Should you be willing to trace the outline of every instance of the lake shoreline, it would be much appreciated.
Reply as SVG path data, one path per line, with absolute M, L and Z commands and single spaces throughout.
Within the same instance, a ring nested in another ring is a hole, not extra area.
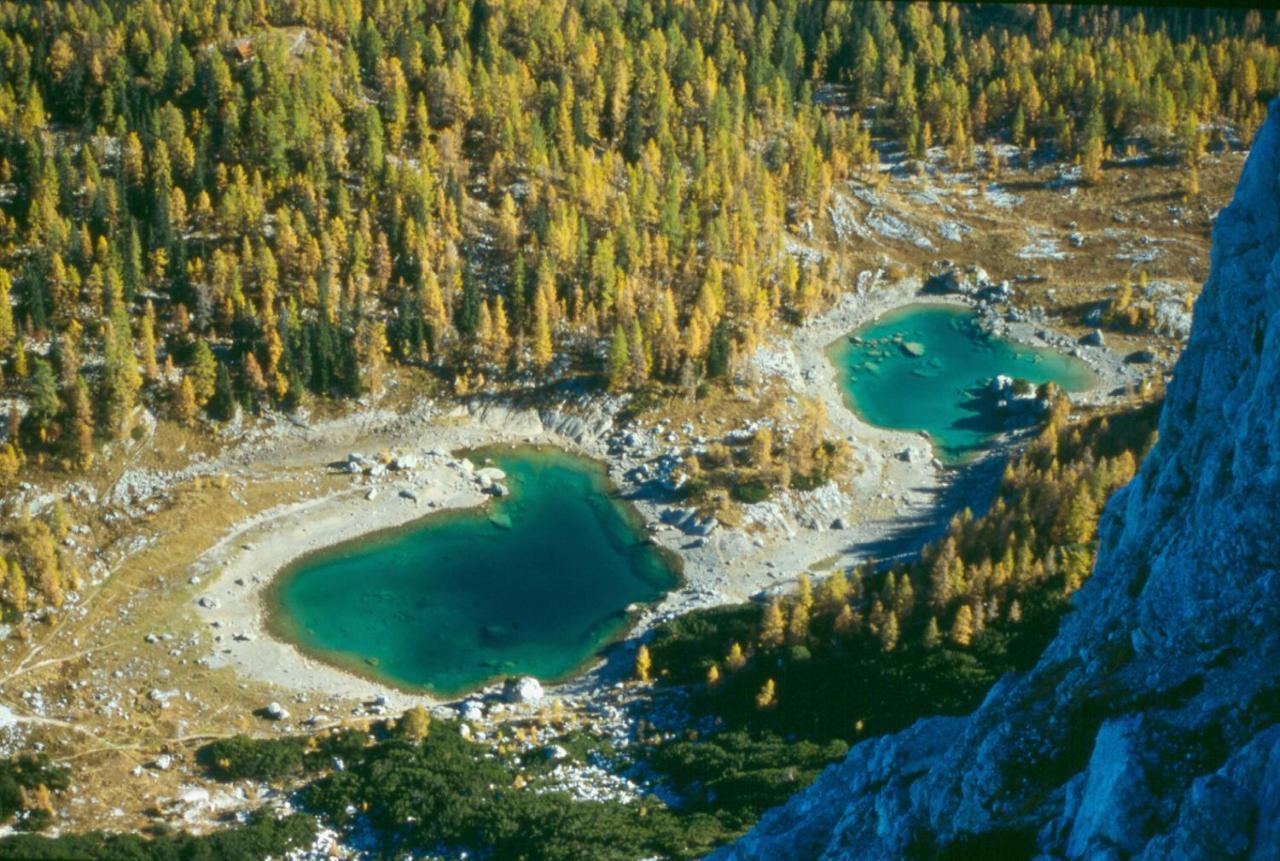
M 571 679 L 593 663 L 601 651 L 625 637 L 634 614 L 682 585 L 679 559 L 647 540 L 644 518 L 616 490 L 603 463 L 556 446 L 521 444 L 454 451 L 450 457 L 469 460 L 477 472 L 491 465 L 504 471 L 507 494 L 487 496 L 479 507 L 444 508 L 409 522 L 313 550 L 283 567 L 262 592 L 266 632 L 311 657 L 376 683 L 438 699 L 450 699 L 499 683 L 511 675 L 533 674 L 549 685 Z M 495 644 L 487 631 L 497 626 L 520 633 L 513 642 Z M 479 600 L 489 613 L 472 606 Z
M 997 376 L 1028 380 L 1034 386 L 1051 380 L 1070 396 L 1098 388 L 1100 378 L 1086 362 L 1053 348 L 1017 341 L 991 332 L 973 308 L 926 301 L 903 305 L 885 313 L 829 345 L 825 353 L 838 370 L 839 389 L 846 406 L 866 423 L 902 430 L 918 429 L 930 435 L 933 454 L 948 466 L 961 466 L 989 448 L 991 441 L 1017 424 L 1033 424 L 1037 413 L 1023 410 L 1015 423 L 1012 414 L 993 412 L 986 385 Z M 912 400 L 904 400 L 900 394 L 909 388 L 917 389 Z
M 296 696 L 382 701 L 392 710 L 416 704 L 439 705 L 454 699 L 409 692 L 321 661 L 269 634 L 264 597 L 278 573 L 304 555 L 354 538 L 405 525 L 437 511 L 482 505 L 486 497 L 451 452 L 508 444 L 550 445 L 602 462 L 614 487 L 638 510 L 654 543 L 680 559 L 682 582 L 655 604 L 633 613 L 621 636 L 578 675 L 551 688 L 553 695 L 581 698 L 626 676 L 634 646 L 657 624 L 698 608 L 741 602 L 763 592 L 788 589 L 800 572 L 823 573 L 868 557 L 867 547 L 889 547 L 906 522 L 926 526 L 903 553 L 914 552 L 929 534 L 940 534 L 950 515 L 937 506 L 961 475 L 937 462 L 921 434 L 879 428 L 862 421 L 843 402 L 834 365 L 826 359 L 826 346 L 893 308 L 924 301 L 973 307 L 958 297 L 921 296 L 918 282 L 906 281 L 845 295 L 835 308 L 806 325 L 775 336 L 749 359 L 756 374 L 782 379 L 795 393 L 823 399 L 833 432 L 851 442 L 854 470 L 845 487 L 826 485 L 809 492 L 787 491 L 766 502 L 745 507 L 748 523 L 695 538 L 662 520 L 671 503 L 637 496 L 638 487 L 626 474 L 645 459 L 643 452 L 662 449 L 657 431 L 646 431 L 640 449 L 611 454 L 607 439 L 625 399 L 601 395 L 541 411 L 485 401 L 444 408 L 423 404 L 413 415 L 392 417 L 382 428 L 352 432 L 342 419 L 332 420 L 344 432 L 328 434 L 323 422 L 308 430 L 304 467 L 329 469 L 350 451 L 374 451 L 387 447 L 421 456 L 418 469 L 389 473 L 378 481 L 354 477 L 352 486 L 303 501 L 276 506 L 241 521 L 197 559 L 191 574 L 200 580 L 193 594 L 196 617 L 216 638 L 208 663 Z M 970 501 L 977 508 L 991 488 L 980 481 Z M 1008 439 L 1000 439 L 986 459 L 1003 458 Z M 1096 389 L 1083 399 L 1105 402 L 1107 393 Z M 469 697 L 495 693 L 495 684 L 470 693 Z M 1116 381 L 1100 374 L 1100 390 Z M 923 456 L 903 458 L 909 449 Z

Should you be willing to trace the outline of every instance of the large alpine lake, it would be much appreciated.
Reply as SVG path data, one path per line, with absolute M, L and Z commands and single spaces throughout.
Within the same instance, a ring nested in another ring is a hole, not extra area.
M 1097 384 L 1093 373 L 1083 362 L 1051 350 L 1024 345 L 984 333 L 971 310 L 948 305 L 911 305 L 888 313 L 832 345 L 828 353 L 838 370 L 842 392 L 851 408 L 871 424 L 893 429 L 926 431 L 941 462 L 960 463 L 988 445 L 993 437 L 1008 427 L 1008 417 L 996 409 L 993 399 L 982 390 L 993 377 L 1001 374 L 1038 384 L 1053 381 L 1069 392 L 1085 391 Z
M 449 695 L 460 693 L 507 674 L 529 674 L 549 681 L 572 673 L 623 631 L 630 603 L 654 601 L 679 582 L 673 566 L 645 537 L 634 511 L 613 496 L 602 466 L 553 448 L 489 448 L 470 455 L 479 464 L 489 460 L 506 472 L 511 494 L 478 508 L 438 513 L 399 529 L 342 544 L 303 559 L 281 574 L 271 597 L 271 628 L 313 655 L 400 686 Z

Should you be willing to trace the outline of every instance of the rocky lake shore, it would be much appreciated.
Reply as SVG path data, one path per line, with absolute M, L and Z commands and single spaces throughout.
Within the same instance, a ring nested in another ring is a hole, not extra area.
M 793 393 L 822 399 L 833 431 L 850 444 L 854 469 L 845 487 L 832 482 L 809 491 L 785 491 L 766 501 L 744 506 L 743 524 L 732 528 L 693 516 L 665 493 L 662 473 L 709 441 L 686 427 L 616 423 L 625 400 L 604 395 L 534 410 L 499 401 L 474 401 L 466 407 L 419 403 L 409 415 L 335 419 L 228 456 L 244 465 L 267 459 L 329 474 L 349 475 L 348 486 L 302 501 L 278 505 L 242 520 L 199 558 L 189 575 L 194 617 L 211 632 L 208 664 L 281 689 L 295 700 L 366 700 L 393 712 L 418 702 L 442 706 L 433 696 L 407 692 L 316 659 L 271 635 L 266 620 L 272 578 L 297 559 L 320 548 L 402 525 L 445 509 L 481 505 L 488 497 L 473 463 L 454 453 L 495 444 L 535 444 L 561 447 L 603 461 L 619 493 L 637 508 L 652 539 L 679 559 L 683 583 L 655 605 L 635 608 L 627 642 L 580 675 L 552 688 L 554 694 L 581 698 L 608 687 L 630 671 L 630 651 L 653 625 L 697 608 L 732 603 L 788 587 L 801 572 L 823 573 L 862 561 L 911 552 L 942 529 L 952 514 L 966 505 L 980 509 L 993 491 L 1002 458 L 999 448 L 982 461 L 948 469 L 932 456 L 926 436 L 868 425 L 846 406 L 826 346 L 891 309 L 921 301 L 976 305 L 970 297 L 923 294 L 916 280 L 887 285 L 872 281 L 827 314 L 760 347 L 750 363 L 762 379 L 777 378 Z M 1099 377 L 1099 386 L 1080 401 L 1101 404 L 1138 379 L 1135 371 L 1103 346 L 1078 351 Z M 1012 323 L 1006 334 L 1035 344 L 1061 346 L 1065 338 L 1039 325 Z M 389 466 L 371 466 L 378 451 L 393 453 Z M 311 718 L 321 722 L 326 713 L 307 706 Z M 750 424 L 730 432 L 750 434 Z

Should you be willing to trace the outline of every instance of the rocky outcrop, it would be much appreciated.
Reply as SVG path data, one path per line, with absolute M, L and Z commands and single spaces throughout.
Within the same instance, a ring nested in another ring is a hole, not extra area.
M 1099 562 L 1057 635 L 1033 671 L 1002 679 L 968 719 L 926 719 L 903 733 L 862 743 L 807 790 L 769 814 L 744 839 L 717 854 L 722 859 L 961 857 L 1014 858 L 1280 858 L 1280 100 L 1254 143 L 1234 198 L 1217 220 L 1210 275 L 1196 307 L 1191 335 L 1167 393 L 1158 443 L 1129 487 L 1115 496 L 1101 518 Z

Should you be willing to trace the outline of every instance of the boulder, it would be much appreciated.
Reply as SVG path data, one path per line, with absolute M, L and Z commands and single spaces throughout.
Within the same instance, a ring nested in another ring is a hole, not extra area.
M 398 471 L 404 471 L 416 469 L 420 466 L 419 458 L 414 454 L 403 454 L 396 457 L 391 464 L 391 468 Z
M 508 702 L 526 704 L 540 703 L 544 695 L 543 687 L 537 679 L 529 676 L 515 678 L 510 678 L 504 683 L 503 692 L 503 698 Z
M 263 710 L 263 715 L 270 720 L 279 721 L 285 720 L 289 718 L 289 712 L 277 702 L 270 702 Z
M 203 787 L 189 786 L 185 786 L 180 793 L 177 800 L 182 804 L 190 806 L 199 806 L 209 803 L 211 797 L 209 791 Z
M 1105 339 L 1101 330 L 1096 329 L 1092 332 L 1087 334 L 1080 339 L 1079 343 L 1086 346 L 1092 346 L 1101 347 L 1105 346 Z

